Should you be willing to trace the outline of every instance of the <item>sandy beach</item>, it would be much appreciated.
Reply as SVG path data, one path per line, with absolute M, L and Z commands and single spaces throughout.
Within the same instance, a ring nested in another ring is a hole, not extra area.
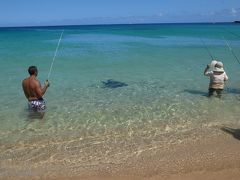
M 137 179 L 164 180 L 162 179 L 175 180 L 189 180 L 193 179 L 198 180 L 211 180 L 215 179 L 222 180 L 237 180 L 240 175 L 240 158 L 239 153 L 240 145 L 239 130 L 225 127 L 216 127 L 205 130 L 208 131 L 215 131 L 213 137 L 210 133 L 202 132 L 201 138 L 187 138 L 180 143 L 175 144 L 171 144 L 168 148 L 142 151 L 135 156 L 127 159 L 126 161 L 120 164 L 101 164 L 86 166 L 82 164 L 71 166 L 65 166 L 57 164 L 47 167 L 39 166 L 19 171 L 11 175 L 9 173 L 1 176 L 1 179 L 83 179 L 90 180 L 115 179 L 124 179 L 128 180 Z M 10 172 L 11 167 L 9 167 L 8 172 Z

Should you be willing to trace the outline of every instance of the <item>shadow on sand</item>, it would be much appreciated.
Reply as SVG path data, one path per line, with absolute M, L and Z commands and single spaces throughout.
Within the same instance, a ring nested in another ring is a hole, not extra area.
M 206 92 L 200 91 L 198 90 L 186 89 L 182 92 L 185 92 L 195 95 L 208 96 L 208 93 Z
M 108 79 L 107 81 L 102 81 L 103 87 L 104 88 L 108 88 L 113 89 L 121 87 L 127 86 L 129 85 L 123 82 L 117 81 L 116 81 L 112 79 Z
M 225 88 L 224 90 L 226 93 L 235 94 L 240 94 L 240 89 L 232 88 L 227 88 L 229 87 Z
M 235 129 L 227 127 L 222 127 L 221 130 L 231 135 L 235 138 L 239 140 L 240 140 L 240 129 Z
M 184 89 L 183 92 L 186 92 L 191 94 L 196 95 L 208 96 L 208 90 L 206 90 L 206 92 L 201 91 L 197 90 L 189 89 Z M 232 88 L 226 88 L 225 90 L 224 88 L 223 94 L 240 94 L 240 89 Z

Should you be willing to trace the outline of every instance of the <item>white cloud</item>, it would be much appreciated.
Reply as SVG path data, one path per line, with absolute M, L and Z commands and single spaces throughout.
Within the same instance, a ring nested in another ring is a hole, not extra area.
M 234 8 L 231 9 L 231 13 L 233 16 L 237 16 L 238 11 Z
M 211 11 L 209 14 L 212 16 L 216 14 L 214 11 Z
M 162 14 L 164 13 L 160 12 L 156 14 L 156 16 L 161 17 L 164 15 Z

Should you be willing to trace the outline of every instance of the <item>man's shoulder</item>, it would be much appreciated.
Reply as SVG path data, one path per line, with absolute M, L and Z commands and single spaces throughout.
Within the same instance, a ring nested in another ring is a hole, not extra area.
M 28 80 L 28 78 L 26 78 L 22 80 L 22 84 L 26 83 Z
M 24 84 L 29 82 L 29 83 L 38 85 L 40 83 L 39 80 L 34 78 L 34 79 L 30 77 L 28 77 L 22 80 L 23 85 Z

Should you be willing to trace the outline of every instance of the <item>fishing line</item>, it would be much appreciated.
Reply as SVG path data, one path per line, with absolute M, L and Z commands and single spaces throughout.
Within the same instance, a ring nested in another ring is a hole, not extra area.
M 237 34 L 233 32 L 228 30 L 225 28 L 224 27 L 224 31 L 225 31 L 239 38 L 240 38 L 240 35 Z
M 211 53 L 206 44 L 202 39 L 201 37 L 200 39 L 201 41 L 207 51 L 209 55 L 212 59 L 213 61 L 214 59 Z M 229 88 L 228 87 L 225 81 L 225 85 L 227 92 Z
M 221 37 L 224 39 L 225 43 L 229 49 L 229 50 L 235 58 L 240 65 L 240 61 L 236 55 L 228 42 L 224 37 L 225 36 Z
M 204 47 L 208 53 L 212 60 L 214 59 L 210 51 L 205 43 L 202 39 L 201 37 L 200 39 Z
M 47 78 L 48 80 L 51 74 L 54 62 L 57 54 L 58 50 L 62 37 L 64 30 L 63 30 L 61 34 L 56 48 L 53 59 L 51 64 Z

